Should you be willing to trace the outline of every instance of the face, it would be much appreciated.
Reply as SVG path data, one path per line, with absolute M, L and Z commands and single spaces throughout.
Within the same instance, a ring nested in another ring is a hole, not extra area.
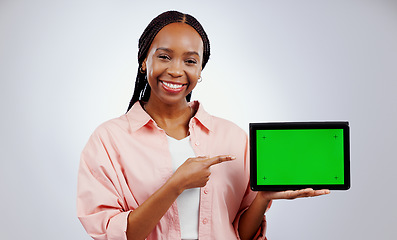
M 146 58 L 142 65 L 142 69 L 146 70 L 148 82 L 151 88 L 151 93 L 149 101 L 155 100 L 167 104 L 186 103 L 185 97 L 194 89 L 201 74 L 203 53 L 203 43 L 199 34 L 190 25 L 183 23 L 173 23 L 166 26 L 160 30 L 154 39 L 149 50 Z

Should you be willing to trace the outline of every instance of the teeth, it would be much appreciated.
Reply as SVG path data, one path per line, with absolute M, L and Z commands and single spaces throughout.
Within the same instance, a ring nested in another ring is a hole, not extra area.
M 175 89 L 180 88 L 184 85 L 180 84 L 176 84 L 165 82 L 162 83 L 168 87 Z

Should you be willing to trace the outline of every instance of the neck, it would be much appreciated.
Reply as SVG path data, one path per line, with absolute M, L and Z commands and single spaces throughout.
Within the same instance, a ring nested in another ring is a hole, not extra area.
M 172 104 L 168 104 L 160 101 L 156 101 L 156 99 L 152 98 L 150 98 L 146 104 L 144 106 L 149 115 L 153 115 L 157 117 L 157 118 L 168 119 L 174 119 L 182 117 L 180 116 L 186 114 L 187 110 L 190 108 L 188 102 L 184 100 L 180 102 Z
M 189 135 L 188 128 L 189 122 L 193 115 L 193 111 L 186 101 L 175 104 L 167 104 L 160 102 L 156 102 L 150 99 L 144 106 L 145 111 L 149 114 L 159 127 L 161 128 L 170 136 L 177 139 L 182 139 Z

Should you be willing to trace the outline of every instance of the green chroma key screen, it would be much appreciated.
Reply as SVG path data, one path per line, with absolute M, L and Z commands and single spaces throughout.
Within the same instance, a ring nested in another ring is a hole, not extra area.
M 349 158 L 349 131 L 347 122 L 323 122 L 319 123 L 282 123 L 254 124 L 250 126 L 251 156 L 251 187 L 255 190 L 278 190 L 299 189 L 309 187 L 316 189 L 324 188 L 344 190 L 348 189 L 350 185 Z

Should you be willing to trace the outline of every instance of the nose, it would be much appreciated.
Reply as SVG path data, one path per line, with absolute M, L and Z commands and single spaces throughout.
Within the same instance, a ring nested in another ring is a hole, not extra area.
M 180 77 L 182 76 L 184 72 L 183 67 L 183 63 L 182 63 L 179 61 L 172 61 L 170 64 L 169 68 L 168 66 L 168 74 L 175 78 Z

